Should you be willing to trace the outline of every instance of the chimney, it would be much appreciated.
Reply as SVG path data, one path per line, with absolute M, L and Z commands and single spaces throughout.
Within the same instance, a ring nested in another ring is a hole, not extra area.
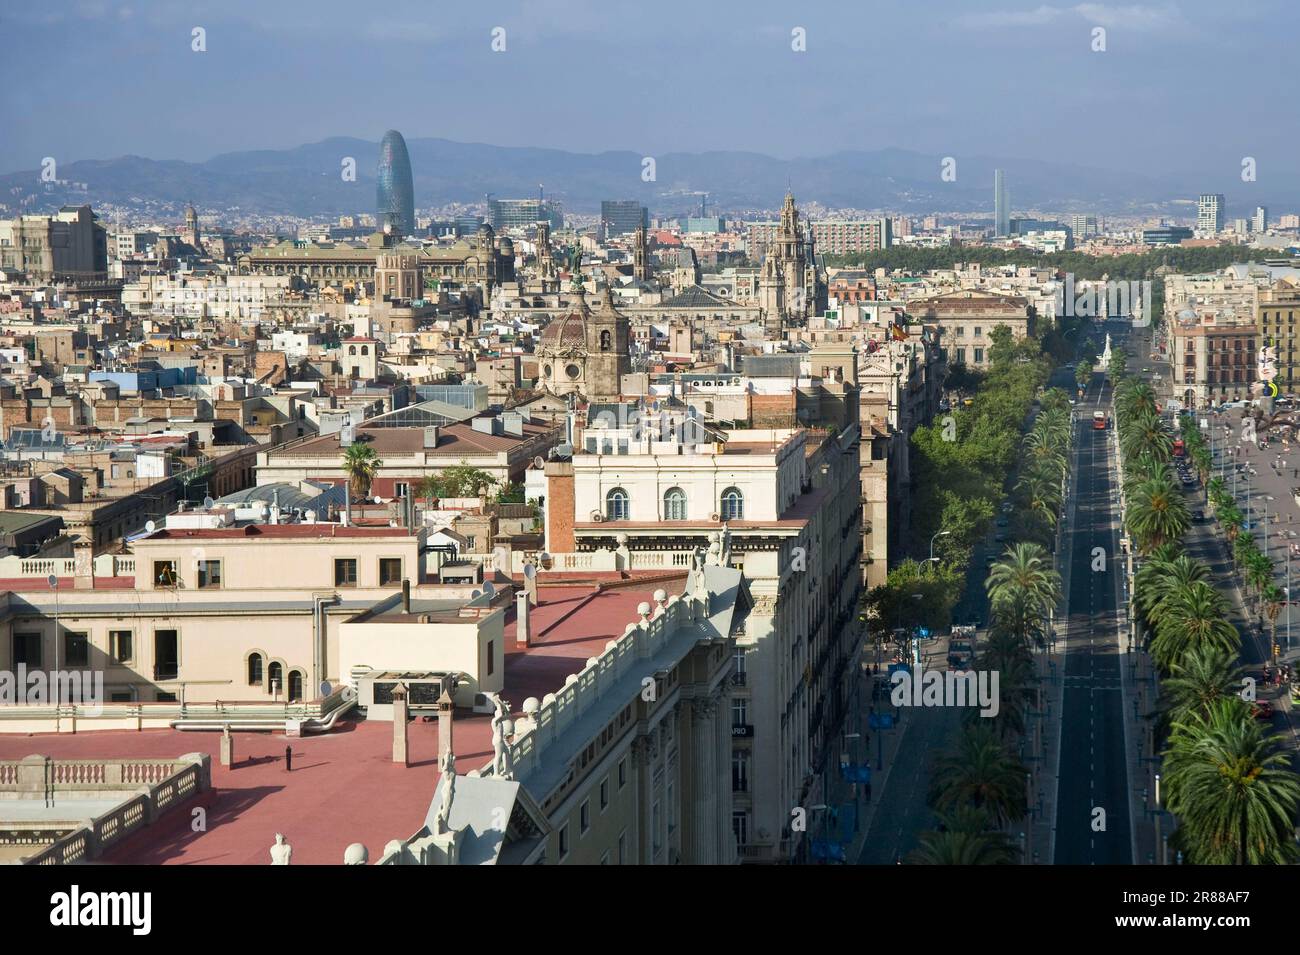
M 575 510 L 574 473 L 572 461 L 547 461 L 544 467 L 547 488 L 545 514 L 546 518 L 545 535 L 545 549 L 551 553 L 572 553 L 576 549 L 574 532 Z
M 411 587 L 409 578 L 403 578 L 402 583 L 402 601 L 403 613 L 410 614 L 411 610 Z
M 94 566 L 93 541 L 81 539 L 74 542 L 74 589 L 81 590 L 94 589 Z
M 516 593 L 516 612 L 517 616 L 516 627 L 516 640 L 517 646 L 524 647 L 530 646 L 530 601 L 528 591 L 521 590 Z

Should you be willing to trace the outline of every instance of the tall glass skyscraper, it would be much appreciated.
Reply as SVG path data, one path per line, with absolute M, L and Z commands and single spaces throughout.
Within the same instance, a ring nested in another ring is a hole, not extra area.
M 1000 236 L 1006 236 L 1010 234 L 1010 200 L 1003 170 L 996 168 L 994 176 L 995 181 L 994 185 L 995 195 L 994 199 L 995 209 L 995 235 Z
M 377 172 L 377 219 L 381 229 L 390 228 L 392 232 L 402 236 L 413 235 L 416 229 L 412 173 L 408 151 L 402 135 L 397 130 L 390 130 L 385 133 L 380 146 L 380 155 Z

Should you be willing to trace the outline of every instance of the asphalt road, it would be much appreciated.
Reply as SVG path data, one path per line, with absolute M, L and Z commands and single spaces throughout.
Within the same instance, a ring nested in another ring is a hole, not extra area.
M 1092 430 L 1091 417 L 1098 406 L 1110 412 L 1111 391 L 1097 374 L 1085 399 L 1079 402 L 1075 470 L 1076 520 L 1065 544 L 1071 565 L 1068 611 L 1069 628 L 1065 641 L 1057 811 L 1054 834 L 1054 864 L 1132 864 L 1132 847 L 1121 675 L 1122 653 L 1118 636 L 1118 605 L 1115 575 L 1122 572 L 1116 547 L 1113 461 L 1107 447 L 1110 432 Z M 1106 571 L 1093 571 L 1094 547 L 1106 555 Z M 1104 830 L 1098 830 L 1098 809 L 1105 810 Z

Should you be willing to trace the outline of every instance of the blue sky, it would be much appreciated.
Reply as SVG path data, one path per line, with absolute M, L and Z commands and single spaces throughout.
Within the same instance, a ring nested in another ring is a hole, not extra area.
M 490 3 L 330 0 L 227 0 L 221 3 L 46 0 L 0 11 L 6 54 L 0 58 L 0 171 L 35 168 L 46 155 L 66 161 L 124 155 L 201 160 L 226 151 L 288 147 L 343 134 L 376 140 L 391 126 L 415 136 L 588 151 L 631 149 L 647 154 L 741 148 L 783 157 L 892 146 L 937 154 L 1056 159 L 1147 174 L 1176 170 L 1208 175 L 1238 168 L 1243 155 L 1258 159 L 1261 178 L 1296 155 L 1300 129 L 1284 109 L 1294 84 L 1294 39 L 1300 18 L 1295 0 L 1183 0 L 1108 4 L 1003 0 L 879 0 L 776 2 L 769 0 L 500 0 Z M 207 52 L 191 51 L 192 28 L 205 29 Z M 1106 29 L 1106 52 L 1091 51 L 1095 27 Z M 506 51 L 491 50 L 493 28 L 505 28 Z M 806 52 L 790 49 L 796 27 L 806 30 Z

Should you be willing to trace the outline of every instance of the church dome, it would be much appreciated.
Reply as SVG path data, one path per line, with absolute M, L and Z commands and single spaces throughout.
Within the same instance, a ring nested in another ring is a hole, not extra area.
M 578 310 L 551 321 L 541 332 L 540 341 L 542 347 L 556 348 L 583 347 L 586 343 L 586 327 L 584 314 Z

